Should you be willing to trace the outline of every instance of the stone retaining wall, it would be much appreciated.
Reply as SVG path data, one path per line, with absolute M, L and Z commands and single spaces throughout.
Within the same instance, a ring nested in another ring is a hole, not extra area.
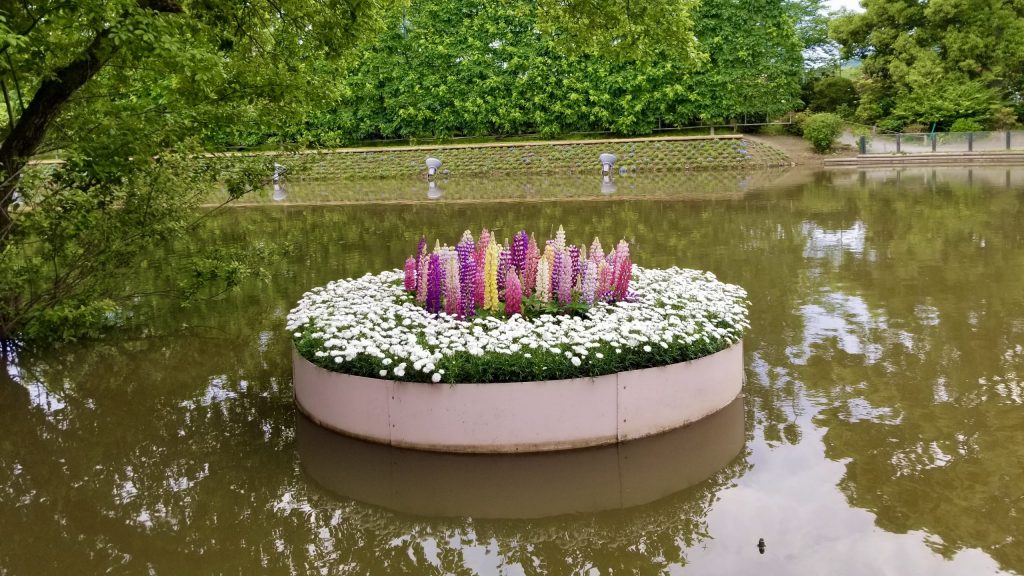
M 443 160 L 441 173 L 448 176 L 518 174 L 573 174 L 600 173 L 598 155 L 608 151 L 619 157 L 615 168 L 639 173 L 648 172 L 721 169 L 760 168 L 791 165 L 789 157 L 778 148 L 740 135 L 725 135 L 713 137 L 672 137 L 653 139 L 541 142 L 495 144 L 343 149 L 294 153 L 240 153 L 215 156 L 216 161 L 229 161 L 234 156 L 270 155 L 289 167 L 289 180 L 330 181 L 381 178 L 422 177 L 426 172 L 424 161 L 429 155 Z

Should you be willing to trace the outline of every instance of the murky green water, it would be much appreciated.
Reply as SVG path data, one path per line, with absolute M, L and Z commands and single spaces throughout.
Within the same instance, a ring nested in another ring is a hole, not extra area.
M 425 182 L 330 188 L 291 186 L 291 202 L 340 201 L 342 206 L 253 206 L 224 213 L 204 242 L 269 242 L 292 249 L 268 281 L 225 299 L 182 310 L 153 305 L 138 314 L 156 318 L 148 333 L 14 359 L 0 381 L 0 574 L 444 574 L 959 574 L 1024 573 L 1024 167 L 845 173 L 778 172 L 616 179 L 616 192 L 603 196 L 600 181 L 554 179 L 443 183 L 441 201 L 427 202 Z M 563 223 L 573 241 L 626 236 L 638 265 L 701 267 L 748 288 L 753 305 L 744 400 L 693 428 L 616 448 L 528 457 L 456 457 L 386 449 L 329 434 L 297 416 L 291 400 L 290 365 L 283 316 L 302 291 L 332 279 L 398 266 L 420 233 L 454 239 L 466 228 L 495 227 L 508 237 L 521 226 L 545 233 Z M 351 204 L 377 194 L 393 204 Z

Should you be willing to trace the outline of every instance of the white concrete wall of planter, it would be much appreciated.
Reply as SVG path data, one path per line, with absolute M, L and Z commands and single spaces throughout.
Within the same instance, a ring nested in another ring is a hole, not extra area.
M 293 370 L 296 405 L 315 422 L 340 433 L 393 446 L 443 452 L 502 453 L 552 451 L 610 444 L 653 435 L 695 422 L 726 407 L 740 394 L 743 378 L 743 355 L 741 342 L 715 354 L 688 362 L 591 378 L 548 381 L 476 384 L 436 384 L 401 382 L 348 375 L 322 369 L 293 351 Z

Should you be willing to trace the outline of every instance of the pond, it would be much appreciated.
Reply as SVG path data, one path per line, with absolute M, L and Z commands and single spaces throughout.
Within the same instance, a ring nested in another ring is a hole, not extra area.
M 616 176 L 613 193 L 597 178 L 534 178 L 441 182 L 441 199 L 429 200 L 425 181 L 289 187 L 286 203 L 223 210 L 201 243 L 271 243 L 285 254 L 269 264 L 270 278 L 222 298 L 184 308 L 141 302 L 136 313 L 147 325 L 104 340 L 13 358 L 0 376 L 0 574 L 254 574 L 717 574 L 1024 573 L 1024 166 L 823 172 L 808 171 Z M 627 238 L 638 266 L 704 268 L 750 292 L 752 329 L 745 340 L 746 380 L 743 399 L 701 425 L 621 447 L 530 457 L 461 457 L 399 451 L 328 434 L 297 415 L 293 402 L 285 314 L 304 291 L 332 279 L 399 267 L 420 234 L 454 240 L 467 228 L 489 227 L 508 238 L 521 227 L 546 235 L 563 223 L 573 242 Z

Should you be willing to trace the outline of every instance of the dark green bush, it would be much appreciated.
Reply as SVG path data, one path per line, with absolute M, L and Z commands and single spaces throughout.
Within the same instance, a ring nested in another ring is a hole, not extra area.
M 852 110 L 857 109 L 858 97 L 853 81 L 847 78 L 836 76 L 831 76 L 817 81 L 814 85 L 808 109 L 814 112 L 836 112 L 841 109 Z

